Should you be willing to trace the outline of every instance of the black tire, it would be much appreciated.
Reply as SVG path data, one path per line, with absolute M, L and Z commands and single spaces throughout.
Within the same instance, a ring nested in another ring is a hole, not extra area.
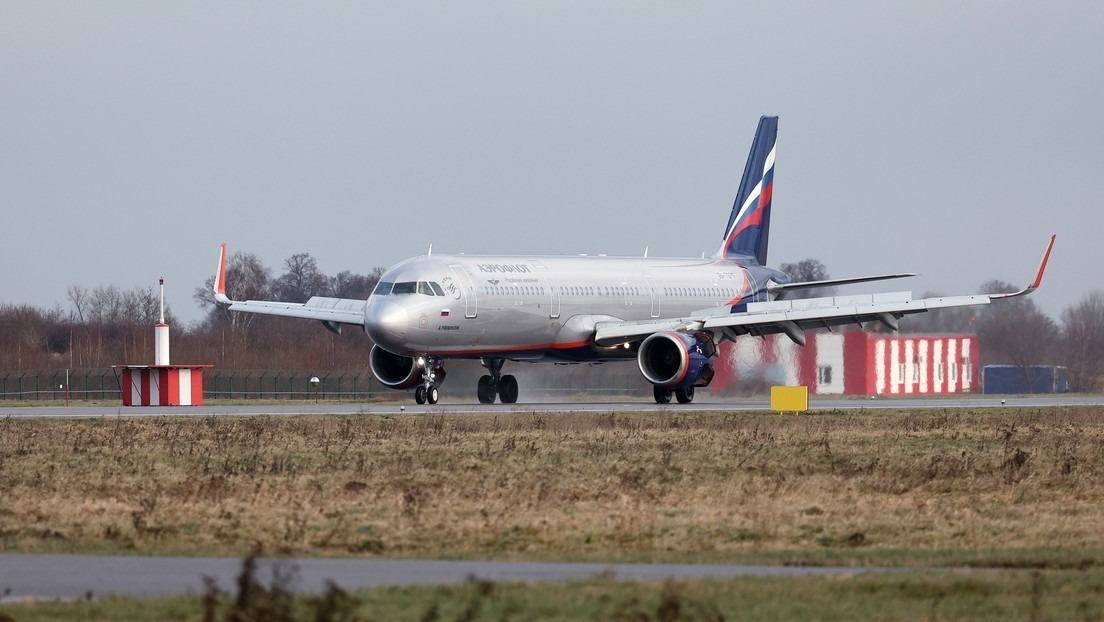
M 415 391 L 415 399 L 416 403 L 420 405 L 425 403 L 427 395 L 426 387 L 422 386 L 418 386 Z
M 499 384 L 499 398 L 503 404 L 513 404 L 517 402 L 519 391 L 519 387 L 516 378 L 512 375 L 505 375 L 501 377 Z
M 494 403 L 496 397 L 496 393 L 492 377 L 489 375 L 484 375 L 479 378 L 477 386 L 477 393 L 478 399 L 481 404 L 489 404 Z
M 675 396 L 679 404 L 687 404 L 693 401 L 695 392 L 695 388 L 691 386 L 681 389 L 675 389 Z
M 426 399 L 429 404 L 433 405 L 438 403 L 439 397 L 439 389 L 435 386 L 431 386 L 426 392 Z
M 657 404 L 667 404 L 671 402 L 672 390 L 657 385 L 653 385 L 653 392 L 654 398 Z

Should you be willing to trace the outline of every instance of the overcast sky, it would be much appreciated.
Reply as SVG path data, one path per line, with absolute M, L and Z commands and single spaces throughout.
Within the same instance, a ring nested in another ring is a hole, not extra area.
M 165 275 L 170 306 L 185 321 L 201 317 L 190 295 L 215 269 L 219 242 L 256 254 L 275 270 L 293 253 L 309 252 L 325 273 L 368 270 L 426 252 L 569 254 L 590 253 L 696 256 L 717 249 L 759 115 L 780 114 L 770 264 L 818 258 L 838 277 L 906 270 L 922 276 L 890 288 L 968 294 L 993 277 L 1026 285 L 1052 232 L 1059 238 L 1037 303 L 1055 319 L 1090 289 L 1104 287 L 1104 217 L 1104 3 L 931 0 L 924 2 L 338 2 L 0 2 L 0 303 L 63 304 L 69 285 L 145 287 Z

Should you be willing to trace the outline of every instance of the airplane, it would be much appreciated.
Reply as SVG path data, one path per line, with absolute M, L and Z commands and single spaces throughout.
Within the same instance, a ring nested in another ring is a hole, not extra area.
M 368 354 L 371 372 L 384 386 L 401 390 L 413 389 L 416 403 L 438 403 L 446 359 L 478 359 L 487 371 L 477 382 L 479 403 L 516 403 L 520 391 L 516 376 L 502 373 L 506 362 L 592 363 L 635 360 L 657 403 L 691 403 L 697 388 L 708 387 L 714 375 L 712 360 L 718 345 L 744 335 L 784 334 L 804 346 L 806 330 L 875 323 L 896 331 L 903 316 L 942 308 L 975 305 L 1031 294 L 1040 284 L 1056 237 L 1052 235 L 1032 284 L 1017 292 L 914 299 L 909 291 L 787 300 L 786 295 L 797 290 L 916 276 L 914 272 L 794 283 L 784 272 L 766 266 L 773 192 L 778 116 L 761 117 L 718 251 L 708 259 L 643 257 L 432 254 L 406 259 L 387 270 L 367 300 L 314 297 L 304 303 L 230 300 L 226 295 L 226 243 L 221 246 L 214 288 L 215 299 L 231 310 L 317 320 L 337 334 L 343 325 L 362 326 L 374 344 Z

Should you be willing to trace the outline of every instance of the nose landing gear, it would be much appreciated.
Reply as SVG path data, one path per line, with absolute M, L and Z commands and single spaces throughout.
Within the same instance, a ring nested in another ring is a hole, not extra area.
M 502 375 L 501 370 L 505 361 L 501 359 L 483 359 L 479 361 L 490 373 L 480 377 L 477 386 L 477 394 L 480 404 L 492 404 L 498 396 L 503 404 L 511 404 L 516 403 L 519 392 L 518 382 L 513 375 Z
M 415 389 L 415 400 L 417 404 L 437 404 L 439 399 L 439 387 L 443 382 L 446 375 L 442 362 L 433 357 L 419 357 L 416 362 L 422 371 L 422 384 Z

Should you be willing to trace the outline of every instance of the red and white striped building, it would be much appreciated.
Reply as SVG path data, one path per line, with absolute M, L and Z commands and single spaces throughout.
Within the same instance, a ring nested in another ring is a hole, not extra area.
M 121 370 L 120 379 L 120 386 L 124 406 L 172 406 L 203 405 L 203 370 L 211 365 L 156 365 L 154 366 L 117 366 Z
M 785 336 L 773 335 L 765 339 L 743 338 L 723 346 L 716 365 L 718 374 L 713 383 L 714 389 L 739 391 L 740 384 L 765 385 L 805 385 L 812 394 L 869 395 L 946 394 L 980 392 L 977 335 L 890 335 L 854 330 L 841 333 L 807 332 L 805 348 L 798 346 Z
M 154 365 L 127 365 L 113 366 L 119 373 L 120 389 L 124 406 L 174 406 L 203 405 L 203 369 L 213 367 L 209 365 L 170 365 L 169 327 L 165 320 L 164 279 L 160 278 L 160 320 L 155 326 Z

